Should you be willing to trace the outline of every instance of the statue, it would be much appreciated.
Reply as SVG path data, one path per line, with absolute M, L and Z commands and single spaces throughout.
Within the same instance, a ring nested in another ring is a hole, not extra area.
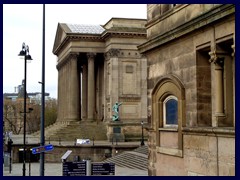
M 117 102 L 112 106 L 114 107 L 112 107 L 115 114 L 113 114 L 112 120 L 114 121 L 118 121 L 119 119 L 118 112 L 119 114 L 119 106 L 123 103 L 119 103 Z

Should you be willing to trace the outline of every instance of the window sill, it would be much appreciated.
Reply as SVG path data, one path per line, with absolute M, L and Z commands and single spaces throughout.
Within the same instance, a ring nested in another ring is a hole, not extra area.
M 173 127 L 167 127 L 163 128 L 158 128 L 159 131 L 163 131 L 176 132 L 178 131 L 178 129 Z
M 183 157 L 183 151 L 178 149 L 166 147 L 159 147 L 159 146 L 156 148 L 158 153 L 163 154 L 174 156 L 181 157 Z

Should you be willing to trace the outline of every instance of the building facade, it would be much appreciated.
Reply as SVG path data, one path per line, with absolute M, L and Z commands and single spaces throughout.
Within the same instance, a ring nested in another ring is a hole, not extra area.
M 142 121 L 146 122 L 147 118 L 147 71 L 146 66 L 147 62 L 146 58 L 139 53 L 137 46 L 146 41 L 146 33 L 145 28 L 146 20 L 136 19 L 112 18 L 104 26 L 96 25 L 91 25 L 69 24 L 59 23 L 57 29 L 53 52 L 57 57 L 58 81 L 58 117 L 57 122 L 73 122 L 71 121 L 105 123 L 107 128 L 107 136 L 109 140 L 116 134 L 120 140 L 125 140 L 139 135 Z M 112 108 L 116 102 L 122 103 L 119 109 L 119 115 L 120 119 L 117 122 L 112 120 L 113 113 Z
M 149 149 L 149 175 L 165 176 L 184 175 L 211 175 L 215 176 L 222 175 L 235 175 L 235 6 L 230 4 L 219 5 L 211 4 L 149 4 L 147 7 L 147 21 L 146 25 L 147 33 L 147 41 L 139 46 L 140 53 L 144 54 L 147 58 L 148 82 L 148 86 L 147 90 L 149 115 L 148 118 L 149 125 L 148 130 L 149 137 L 148 141 Z

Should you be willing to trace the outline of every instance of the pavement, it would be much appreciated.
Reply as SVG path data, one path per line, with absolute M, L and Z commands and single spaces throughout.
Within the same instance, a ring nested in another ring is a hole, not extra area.
M 115 165 L 115 176 L 148 176 L 148 174 L 147 170 L 136 169 L 126 167 L 122 167 Z M 44 175 L 47 176 L 62 176 L 62 163 L 44 163 L 45 167 Z M 90 144 L 82 145 L 77 145 L 80 146 L 109 146 L 113 145 L 124 146 L 139 146 L 141 142 L 119 142 L 99 141 L 91 141 L 91 143 Z M 9 169 L 9 167 L 4 167 L 3 165 L 3 176 L 22 176 L 23 163 L 13 163 L 12 166 L 12 170 L 10 174 Z M 26 163 L 26 176 L 40 176 L 40 163 L 34 163 Z M 46 142 L 47 145 L 47 143 L 51 143 L 52 145 L 56 145 L 67 146 L 74 145 L 75 141 L 60 141 L 62 142 L 56 141 L 52 141 L 50 142 Z M 29 135 L 27 135 L 26 142 L 26 144 L 34 144 L 39 143 L 39 138 Z M 12 137 L 14 145 L 15 144 L 22 144 L 23 141 L 22 136 L 17 135 L 13 135 Z
M 146 170 L 142 170 L 136 169 L 127 168 L 123 167 L 115 166 L 115 176 L 148 176 L 148 174 Z M 62 163 L 44 163 L 45 167 L 44 175 L 47 176 L 62 176 Z M 12 164 L 12 170 L 10 174 L 9 172 L 9 168 L 3 166 L 3 176 L 22 176 L 22 170 L 23 164 L 21 163 L 16 163 Z M 40 163 L 26 163 L 26 176 L 40 176 Z M 30 168 L 30 172 L 29 170 Z

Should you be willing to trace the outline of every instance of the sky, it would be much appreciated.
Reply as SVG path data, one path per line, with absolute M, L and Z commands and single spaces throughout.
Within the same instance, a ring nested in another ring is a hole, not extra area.
M 17 56 L 22 49 L 22 43 L 25 42 L 25 44 L 29 46 L 29 53 L 33 60 L 29 63 L 27 63 L 27 92 L 41 92 L 41 83 L 37 83 L 42 81 L 42 45 L 43 23 L 43 4 L 3 4 L 3 93 L 15 93 L 15 87 L 21 84 L 24 77 L 24 60 Z M 50 98 L 57 98 L 57 89 L 58 73 L 56 66 L 57 57 L 52 52 L 54 42 L 58 23 L 87 24 L 103 25 L 109 21 L 112 17 L 127 18 L 134 18 L 147 19 L 147 4 L 46 4 L 45 7 L 45 92 L 50 94 Z

